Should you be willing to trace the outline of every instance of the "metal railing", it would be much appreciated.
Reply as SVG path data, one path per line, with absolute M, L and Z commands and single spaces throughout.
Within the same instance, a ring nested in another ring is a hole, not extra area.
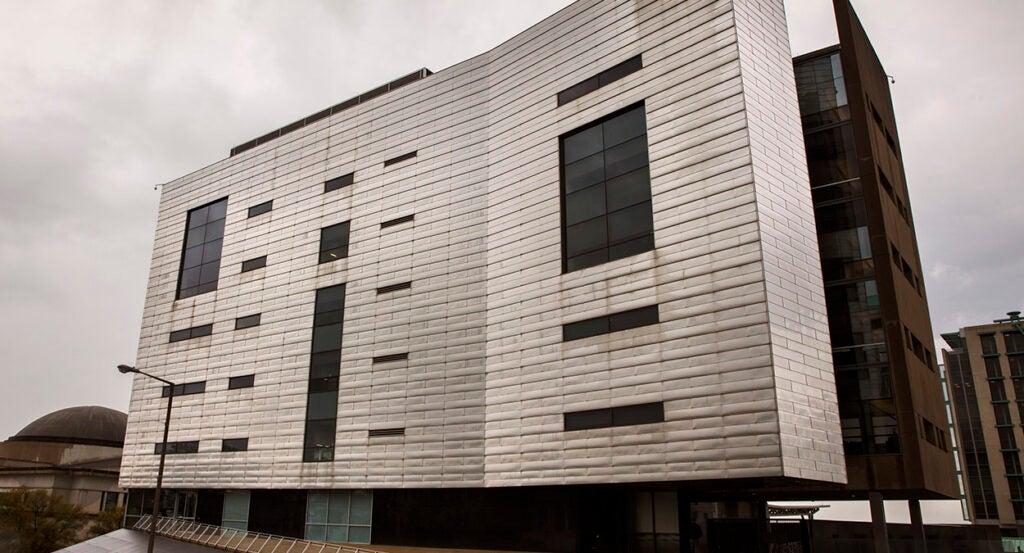
M 192 520 L 161 517 L 157 523 L 156 534 L 169 538 L 232 552 L 243 553 L 383 553 L 378 551 L 344 544 L 312 541 L 199 523 Z M 132 529 L 149 532 L 152 515 L 145 515 L 138 519 Z

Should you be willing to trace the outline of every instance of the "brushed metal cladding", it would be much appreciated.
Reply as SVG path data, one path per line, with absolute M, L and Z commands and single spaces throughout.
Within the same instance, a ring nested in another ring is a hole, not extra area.
M 200 440 L 199 454 L 168 456 L 165 483 L 171 487 L 258 488 L 467 487 L 790 476 L 838 483 L 844 478 L 815 236 L 781 0 L 577 1 L 493 50 L 176 180 L 163 188 L 137 366 L 174 381 L 207 380 L 206 393 L 176 398 L 170 440 Z M 643 101 L 647 117 L 656 250 L 586 269 L 562 274 L 558 136 L 612 112 Z M 301 462 L 314 290 L 347 282 L 335 462 Z M 174 301 L 187 210 L 227 196 L 228 210 L 218 291 Z M 135 379 L 121 477 L 123 487 L 153 486 L 158 458 L 151 453 L 161 434 L 163 411 L 158 383 Z M 665 423 L 564 432 L 563 412 L 664 401 Z M 658 303 L 660 324 L 562 343 L 561 324 Z M 639 53 L 645 68 L 559 107 L 558 92 Z M 349 258 L 326 264 L 316 263 L 320 227 L 351 220 Z M 214 335 L 168 344 L 171 329 L 214 323 Z M 324 195 L 323 181 L 354 171 L 354 184 Z M 220 439 L 248 436 L 249 451 L 221 453 Z M 256 373 L 254 388 L 227 390 L 228 377 Z M 367 440 L 368 428 L 405 427 L 405 435 Z M 260 326 L 233 331 L 235 317 L 262 312 Z M 267 255 L 267 267 L 240 273 L 241 261 Z M 247 207 L 273 199 L 273 211 L 250 219 Z M 409 351 L 408 360 L 373 365 L 372 357 Z M 377 287 L 410 280 L 412 288 L 378 296 Z M 384 160 L 415 150 L 417 157 L 384 168 Z M 379 223 L 412 214 L 415 220 L 382 229 Z

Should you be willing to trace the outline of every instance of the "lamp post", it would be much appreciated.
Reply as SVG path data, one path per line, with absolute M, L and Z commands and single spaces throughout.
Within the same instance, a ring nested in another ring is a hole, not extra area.
M 156 530 L 159 514 L 162 483 L 168 439 L 170 418 L 176 384 L 165 379 L 144 372 L 132 366 L 122 364 L 117 366 L 118 370 L 123 374 L 136 373 L 159 381 L 169 386 L 168 401 L 158 471 L 154 497 L 152 518 L 149 533 L 147 553 L 154 553 Z

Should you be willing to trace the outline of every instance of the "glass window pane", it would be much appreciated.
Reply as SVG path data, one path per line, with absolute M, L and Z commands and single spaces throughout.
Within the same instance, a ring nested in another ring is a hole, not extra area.
M 210 222 L 225 218 L 227 203 L 227 198 L 210 205 L 208 215 L 207 221 Z
M 610 427 L 612 426 L 612 413 L 611 409 L 599 409 L 595 410 L 583 411 L 564 413 L 564 429 L 568 431 Z
M 311 421 L 316 420 L 335 419 L 337 415 L 338 399 L 338 395 L 336 391 L 330 391 L 326 392 L 320 392 L 308 394 L 307 419 Z
M 363 524 L 368 525 L 371 523 L 372 511 L 372 492 L 358 490 L 351 493 L 350 524 Z
M 605 249 L 601 249 L 589 253 L 567 258 L 566 263 L 566 271 L 570 272 L 576 270 L 588 267 L 599 265 L 609 260 L 609 250 Z
M 575 256 L 594 249 L 606 247 L 608 241 L 606 234 L 606 221 L 604 217 L 600 217 L 581 223 L 566 228 L 566 248 L 568 256 Z
M 333 525 L 327 527 L 326 541 L 331 542 L 340 543 L 349 541 L 349 528 L 345 525 Z
M 596 153 L 603 149 L 602 138 L 602 128 L 598 125 L 573 134 L 566 137 L 563 141 L 563 163 L 570 164 L 578 160 Z
M 649 201 L 651 197 L 650 182 L 648 169 L 646 167 L 621 175 L 607 181 L 607 210 L 613 211 L 645 201 Z
M 332 524 L 345 524 L 349 523 L 350 492 L 337 490 L 330 493 L 330 499 L 328 521 Z
M 349 529 L 349 543 L 357 543 L 370 544 L 371 528 L 367 526 L 351 526 Z
M 642 237 L 610 246 L 608 250 L 608 259 L 613 260 L 628 257 L 639 253 L 654 250 L 654 239 L 653 235 L 647 235 Z
M 306 532 L 305 539 L 315 541 L 326 541 L 327 538 L 326 533 L 326 526 L 320 525 L 306 525 Z
M 320 353 L 316 353 L 311 356 L 310 375 L 311 378 L 319 378 L 329 376 L 337 376 L 340 371 L 340 349 Z
M 565 193 L 575 192 L 604 180 L 604 153 L 600 152 L 565 166 L 564 170 L 565 188 Z
M 605 172 L 606 178 L 611 178 L 648 165 L 648 151 L 645 135 L 628 141 L 622 144 L 610 148 L 605 151 Z
M 608 240 L 612 243 L 620 242 L 648 234 L 653 233 L 653 221 L 650 201 L 609 214 L 608 219 Z
M 567 195 L 565 199 L 566 217 L 566 225 L 572 225 L 602 215 L 606 214 L 605 197 L 605 185 L 601 183 L 571 194 Z
M 184 268 L 190 268 L 198 266 L 202 263 L 203 246 L 196 246 L 191 248 L 186 249 L 183 265 Z
M 610 321 L 609 328 L 611 332 L 659 323 L 659 314 L 657 305 L 646 307 L 613 314 L 609 316 Z
M 192 267 L 184 270 L 182 273 L 180 286 L 182 289 L 195 287 L 200 283 L 201 267 Z
M 217 239 L 212 241 L 208 242 L 203 245 L 203 262 L 206 263 L 213 261 L 219 261 L 222 247 L 222 239 Z
M 333 448 L 335 442 L 336 422 L 333 418 L 328 420 L 310 420 L 306 422 L 306 433 L 305 446 L 309 448 Z
M 640 106 L 606 121 L 603 125 L 604 143 L 605 149 L 610 147 L 640 136 L 646 134 L 646 121 L 644 108 Z
M 221 219 L 219 220 L 210 222 L 205 227 L 205 233 L 204 242 L 211 242 L 211 241 L 223 238 L 225 219 Z
M 188 219 L 188 226 L 190 229 L 206 224 L 209 209 L 208 206 L 192 210 L 189 214 Z
M 323 352 L 340 349 L 342 337 L 342 324 L 334 324 L 314 327 L 313 331 L 312 350 L 313 353 Z
M 345 285 L 338 285 L 330 287 L 319 289 L 316 295 L 315 312 L 327 311 L 342 310 L 344 307 Z
M 563 341 L 569 341 L 607 333 L 609 332 L 609 318 L 604 316 L 575 322 L 563 325 Z
M 326 523 L 328 520 L 328 513 L 329 493 L 322 491 L 309 491 L 307 498 L 307 504 L 306 523 Z
M 203 284 L 216 283 L 219 275 L 219 259 L 214 260 L 201 266 L 199 284 Z
M 247 521 L 249 508 L 249 491 L 244 491 L 226 490 L 224 494 L 223 511 L 223 519 L 226 521 Z
M 187 231 L 186 240 L 186 248 L 189 248 L 202 245 L 205 241 L 205 226 L 200 226 L 198 227 L 192 228 Z

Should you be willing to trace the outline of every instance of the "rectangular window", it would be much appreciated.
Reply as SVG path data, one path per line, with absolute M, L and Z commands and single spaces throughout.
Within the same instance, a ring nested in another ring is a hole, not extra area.
M 175 454 L 190 454 L 198 452 L 199 441 L 181 441 L 177 442 L 168 442 L 166 452 L 168 455 Z M 162 449 L 162 443 L 156 443 L 154 449 L 154 454 L 160 454 Z
M 250 218 L 272 211 L 272 206 L 273 200 L 272 200 L 250 207 L 248 210 L 248 217 Z
M 238 330 L 253 327 L 260 325 L 261 319 L 261 313 L 256 314 L 242 317 L 236 319 L 235 324 L 235 330 Z
M 370 429 L 367 436 L 371 438 L 376 437 L 404 436 L 405 432 L 405 427 L 396 427 L 393 428 Z
M 986 335 L 980 335 L 979 337 L 981 342 L 982 350 L 983 355 L 993 355 L 998 354 L 998 351 L 994 335 L 990 334 Z
M 563 325 L 563 341 L 570 341 L 623 330 L 656 324 L 659 322 L 658 306 L 654 305 L 571 323 Z
M 208 324 L 170 332 L 169 342 L 177 342 L 199 337 L 208 336 L 212 334 L 212 324 Z
M 560 142 L 562 182 L 563 272 L 570 272 L 654 249 L 653 221 L 644 104 L 639 104 L 561 136 Z
M 326 193 L 352 185 L 354 181 L 354 173 L 350 173 L 327 180 L 324 184 L 324 193 Z
M 643 68 L 641 56 L 638 55 L 612 67 L 584 81 L 558 93 L 557 98 L 558 107 L 618 80 Z
M 174 385 L 174 397 L 197 394 L 205 392 L 206 381 L 201 381 L 195 382 Z M 170 393 L 170 386 L 163 386 L 162 388 L 161 397 L 169 397 Z
M 649 403 L 609 408 L 564 413 L 564 430 L 568 431 L 610 427 L 614 427 L 664 422 L 664 408 L 662 402 Z
M 318 289 L 315 301 L 313 324 L 303 457 L 304 462 L 317 462 L 330 461 L 334 459 L 338 397 L 338 380 L 340 376 L 341 345 L 342 341 L 345 295 L 345 284 Z
M 409 355 L 408 352 L 404 352 L 373 357 L 373 363 L 381 363 L 399 361 L 403 360 L 407 360 Z
M 189 211 L 186 224 L 186 232 L 180 267 L 177 291 L 177 299 L 182 299 L 212 291 L 217 289 L 217 284 L 223 239 L 227 202 L 226 198 Z
M 246 272 L 265 267 L 266 266 L 267 256 L 263 256 L 248 260 L 242 262 L 241 272 Z
M 401 224 L 406 222 L 410 222 L 414 220 L 414 214 L 404 216 L 400 217 L 383 222 L 380 224 L 380 228 L 382 229 Z
M 321 229 L 321 234 L 319 254 L 319 263 L 325 263 L 348 257 L 349 233 L 349 222 L 344 222 L 327 227 Z
M 234 452 L 247 451 L 248 447 L 248 438 L 237 438 L 233 439 L 226 439 L 222 440 L 222 452 Z
M 389 159 L 384 162 L 385 167 L 395 164 L 399 163 L 406 160 L 411 159 L 417 156 L 417 151 L 413 151 L 408 153 L 397 156 Z
M 370 543 L 372 512 L 372 491 L 329 490 L 317 491 L 310 490 L 307 495 L 305 539 L 310 540 L 340 543 Z
M 1010 332 L 1004 333 L 1004 343 L 1007 354 L 1024 353 L 1024 332 Z
M 411 288 L 411 282 L 404 282 L 380 287 L 376 290 L 378 294 L 383 294 L 403 290 Z
M 254 385 L 254 374 L 232 377 L 229 378 L 228 389 L 237 389 L 253 387 Z

